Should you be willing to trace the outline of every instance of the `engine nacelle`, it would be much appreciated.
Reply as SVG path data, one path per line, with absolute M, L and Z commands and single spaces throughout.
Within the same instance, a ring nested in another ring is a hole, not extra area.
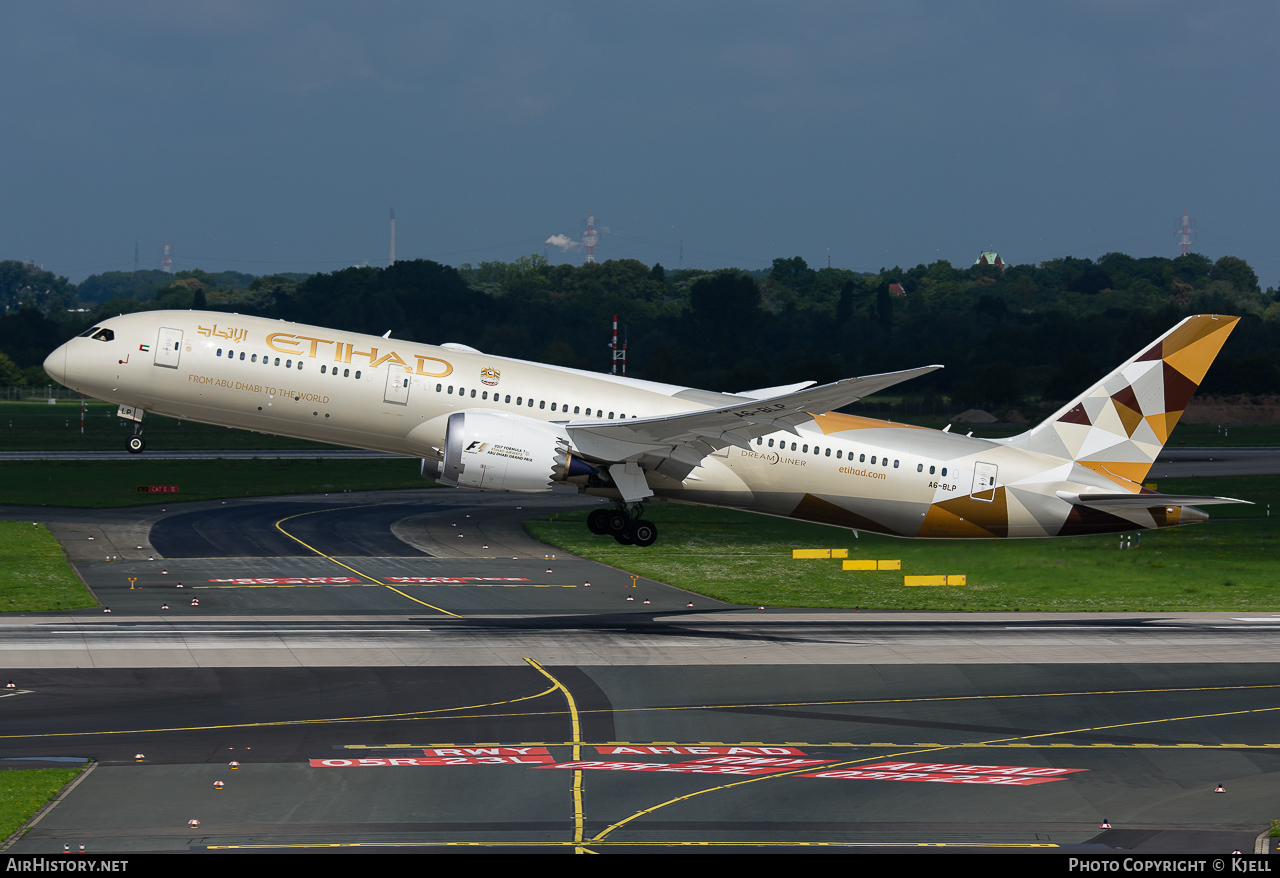
M 451 414 L 448 420 L 443 463 L 424 461 L 423 474 L 451 486 L 526 493 L 549 492 L 553 483 L 577 475 L 588 475 L 595 470 L 572 457 L 568 435 L 562 427 L 523 417 L 496 413 L 460 413 Z

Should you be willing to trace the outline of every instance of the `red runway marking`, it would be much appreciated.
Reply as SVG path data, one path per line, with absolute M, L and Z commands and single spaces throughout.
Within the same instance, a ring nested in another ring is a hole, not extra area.
M 548 755 L 538 754 L 524 755 L 420 757 L 404 757 L 349 759 L 310 759 L 310 767 L 407 767 L 469 765 L 539 765 L 551 763 L 553 759 Z
M 756 756 L 802 756 L 807 755 L 797 748 L 784 746 L 634 746 L 615 745 L 617 746 L 595 746 L 596 752 L 601 755 L 687 755 L 708 756 L 731 755 Z
M 400 584 L 464 584 L 468 582 L 529 582 L 529 578 L 517 577 L 506 578 L 494 577 L 441 577 L 408 576 L 404 577 L 383 577 L 384 582 Z

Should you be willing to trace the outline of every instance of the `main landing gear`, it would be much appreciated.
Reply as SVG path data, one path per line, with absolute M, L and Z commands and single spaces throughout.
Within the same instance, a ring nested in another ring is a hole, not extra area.
M 632 511 L 625 508 L 611 509 L 597 509 L 590 513 L 587 520 L 588 527 L 591 532 L 598 535 L 612 535 L 620 544 L 647 547 L 656 542 L 657 534 L 656 524 L 639 517 L 643 512 L 643 504 L 636 504 Z

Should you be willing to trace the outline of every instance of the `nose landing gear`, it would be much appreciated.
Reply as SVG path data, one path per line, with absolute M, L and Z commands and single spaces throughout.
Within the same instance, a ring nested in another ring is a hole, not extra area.
M 587 521 L 588 527 L 591 532 L 598 535 L 612 535 L 619 544 L 646 547 L 652 545 L 657 539 L 656 525 L 640 517 L 643 513 L 643 504 L 637 504 L 630 510 L 624 507 L 615 509 L 598 509 L 589 514 Z

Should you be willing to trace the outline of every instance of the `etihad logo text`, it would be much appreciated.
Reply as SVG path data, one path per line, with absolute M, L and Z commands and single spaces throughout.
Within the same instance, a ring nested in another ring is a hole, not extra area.
M 321 346 L 334 345 L 332 362 L 351 363 L 353 357 L 365 357 L 372 369 L 384 364 L 394 364 L 419 375 L 433 377 L 445 377 L 453 372 L 451 363 L 439 358 L 415 354 L 409 356 L 416 361 L 416 368 L 412 367 L 394 350 L 380 355 L 377 346 L 365 351 L 356 350 L 353 344 L 344 342 L 284 333 L 271 333 L 266 338 L 266 344 L 278 352 L 311 358 L 321 358 Z M 330 351 L 326 348 L 322 355 L 327 357 Z

